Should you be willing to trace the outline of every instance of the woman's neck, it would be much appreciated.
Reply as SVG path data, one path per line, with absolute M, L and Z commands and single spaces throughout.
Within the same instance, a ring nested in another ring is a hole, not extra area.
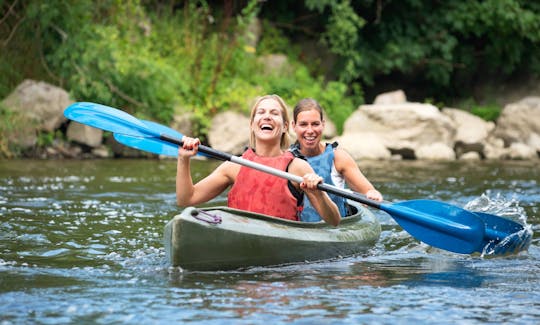
M 319 144 L 314 148 L 300 148 L 300 151 L 304 156 L 309 157 L 317 156 L 323 153 L 325 149 L 325 145 L 323 143 L 319 142 Z
M 256 153 L 258 156 L 267 157 L 273 157 L 280 156 L 283 152 L 280 147 L 279 142 L 276 146 L 276 144 L 271 144 L 259 141 L 256 141 Z

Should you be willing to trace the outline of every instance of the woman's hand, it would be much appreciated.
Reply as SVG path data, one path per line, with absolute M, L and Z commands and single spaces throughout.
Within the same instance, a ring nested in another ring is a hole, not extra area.
M 370 189 L 372 190 L 368 190 L 365 195 L 369 199 L 380 202 L 383 200 L 382 194 L 378 191 L 374 189 Z
M 186 157 L 188 158 L 196 155 L 198 151 L 198 147 L 201 141 L 197 138 L 192 138 L 184 136 L 182 139 L 183 145 L 180 147 L 179 145 L 178 156 L 181 157 Z
M 304 191 L 308 191 L 317 190 L 317 185 L 322 182 L 323 182 L 323 178 L 318 175 L 314 173 L 308 173 L 303 176 L 303 180 L 300 186 Z

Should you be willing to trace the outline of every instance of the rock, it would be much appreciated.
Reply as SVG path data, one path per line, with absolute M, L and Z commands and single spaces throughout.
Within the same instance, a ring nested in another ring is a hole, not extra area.
M 381 105 L 398 104 L 402 104 L 407 102 L 406 96 L 403 90 L 398 90 L 394 91 L 380 94 L 376 97 L 373 103 L 375 105 Z
M 38 133 L 34 124 L 32 120 L 28 120 L 28 118 L 23 116 L 17 116 L 12 119 L 12 123 L 15 118 L 17 121 L 14 127 L 6 131 L 6 136 L 10 145 L 11 146 L 19 148 L 24 151 L 28 149 L 32 148 L 36 146 L 38 141 Z
M 325 128 L 323 132 L 323 138 L 328 139 L 332 138 L 337 136 L 337 129 L 334 123 L 326 116 L 325 117 Z
M 62 157 L 67 158 L 75 158 L 81 155 L 82 153 L 82 149 L 80 146 L 74 145 L 62 140 L 58 140 L 57 142 L 56 140 L 53 147 Z
M 508 150 L 509 152 L 509 158 L 515 160 L 528 160 L 532 159 L 537 158 L 537 155 L 536 150 L 523 143 L 516 142 L 511 144 Z
M 494 135 L 504 140 L 506 146 L 510 146 L 514 142 L 528 143 L 533 134 L 540 136 L 540 97 L 527 97 L 518 102 L 509 104 L 505 106 L 498 119 L 494 133 Z
M 126 146 L 118 142 L 113 136 L 110 136 L 105 139 L 105 144 L 110 148 L 113 157 L 128 158 L 153 157 L 153 154 Z
M 436 143 L 420 146 L 415 152 L 417 159 L 436 160 L 455 160 L 456 156 L 452 148 L 444 143 Z
M 349 153 L 354 160 L 363 160 L 367 159 L 372 160 L 376 160 L 391 159 L 391 152 L 386 148 L 380 138 L 375 134 L 364 132 L 359 132 L 357 133 L 349 133 L 335 139 L 339 144 L 339 146 Z
M 24 80 L 17 88 L 0 103 L 14 115 L 10 119 L 12 128 L 5 131 L 4 136 L 6 136 L 10 145 L 24 151 L 33 148 L 37 145 L 39 132 L 53 132 L 63 124 L 66 120 L 63 114 L 64 109 L 72 103 L 67 92 L 62 89 L 44 82 L 39 82 L 31 80 Z
M 448 147 L 453 147 L 456 130 L 454 122 L 447 116 L 443 114 L 434 106 L 429 104 L 413 103 L 406 103 L 402 104 L 372 105 L 362 105 L 345 121 L 343 136 L 360 132 L 371 133 L 380 139 L 386 148 L 393 153 L 402 152 L 414 152 L 417 148 L 434 143 L 440 143 L 444 144 Z
M 496 124 L 484 120 L 479 117 L 460 109 L 450 108 L 443 108 L 442 113 L 450 118 L 456 126 L 455 142 L 461 142 L 465 144 L 472 144 L 483 143 L 487 138 L 490 132 L 494 130 Z
M 62 111 L 74 101 L 69 98 L 69 93 L 62 89 L 44 82 L 40 82 L 32 80 L 25 80 L 1 103 L 6 107 L 12 111 L 27 117 L 36 123 L 36 127 L 38 131 L 52 132 L 58 128 L 66 121 Z
M 459 155 L 459 160 L 479 160 L 482 158 L 480 154 L 477 152 L 471 151 L 466 153 L 465 153 L 460 156 Z
M 504 147 L 504 141 L 499 138 L 491 137 L 486 141 L 484 149 L 484 154 L 486 159 L 494 160 L 501 159 L 508 159 L 508 155 L 507 151 Z
M 175 114 L 171 123 L 170 127 L 187 136 L 193 136 L 194 132 L 193 131 L 193 125 L 192 121 L 194 114 L 190 112 L 186 112 L 188 113 L 179 114 Z
M 454 123 L 456 127 L 456 133 L 454 141 L 454 149 L 457 157 L 461 159 L 462 155 L 472 152 L 477 153 L 479 157 L 484 158 L 485 154 L 484 150 L 486 141 L 495 127 L 495 123 L 486 121 L 464 110 L 452 108 L 444 108 L 442 111 L 443 114 L 448 116 Z M 470 159 L 474 155 L 469 155 L 463 159 Z
M 488 142 L 486 144 L 485 155 L 487 159 L 498 159 L 527 160 L 534 159 L 538 158 L 538 154 L 536 150 L 528 145 L 520 142 L 516 142 L 512 143 L 509 147 L 505 147 L 502 139 L 493 138 Z
M 535 150 L 540 156 L 540 135 L 536 133 L 534 133 L 530 135 L 527 141 L 527 145 L 528 145 Z
M 91 151 L 94 156 L 100 158 L 106 158 L 110 157 L 110 155 L 109 151 L 106 146 L 101 145 L 101 146 L 92 149 L 92 151 Z
M 68 127 L 67 132 L 67 139 L 78 143 L 86 145 L 90 147 L 95 148 L 101 145 L 103 137 L 103 130 L 95 128 L 72 121 L 71 121 Z
M 237 112 L 227 111 L 216 115 L 212 120 L 208 135 L 208 139 L 210 146 L 217 150 L 223 151 L 235 155 L 241 155 L 244 151 L 245 147 L 249 145 L 250 129 L 249 122 L 250 124 L 249 118 Z

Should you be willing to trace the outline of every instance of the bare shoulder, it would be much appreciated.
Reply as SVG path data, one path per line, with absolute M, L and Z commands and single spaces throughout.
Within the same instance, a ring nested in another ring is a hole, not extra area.
M 234 183 L 239 172 L 241 167 L 239 164 L 234 163 L 227 161 L 220 165 L 215 169 L 213 173 L 220 175 L 222 177 L 226 177 L 229 181 L 230 183 Z
M 349 153 L 343 149 L 339 147 L 335 149 L 334 154 L 334 164 L 337 170 L 339 171 L 345 168 L 347 168 L 351 166 L 356 166 L 356 162 L 355 161 Z

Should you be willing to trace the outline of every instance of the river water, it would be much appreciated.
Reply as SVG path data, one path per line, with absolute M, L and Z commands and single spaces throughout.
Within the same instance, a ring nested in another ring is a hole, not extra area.
M 468 324 L 493 323 L 540 324 L 540 172 L 537 162 L 460 162 L 442 163 L 407 161 L 361 163 L 362 170 L 389 200 L 394 202 L 421 198 L 439 200 L 474 210 L 480 209 L 526 223 L 535 233 L 529 250 L 513 256 L 490 257 L 454 254 L 429 247 L 413 239 L 383 212 L 372 210 L 380 219 L 383 229 L 380 240 L 367 254 L 330 261 L 222 272 L 192 272 L 170 267 L 165 258 L 162 240 L 163 227 L 179 210 L 175 205 L 175 162 L 152 160 L 22 161 L 0 161 L 0 324 L 124 323 L 137 324 L 181 322 L 239 324 L 352 324 L 369 323 L 392 324 L 407 323 Z M 195 180 L 204 176 L 218 164 L 213 161 L 194 161 Z

